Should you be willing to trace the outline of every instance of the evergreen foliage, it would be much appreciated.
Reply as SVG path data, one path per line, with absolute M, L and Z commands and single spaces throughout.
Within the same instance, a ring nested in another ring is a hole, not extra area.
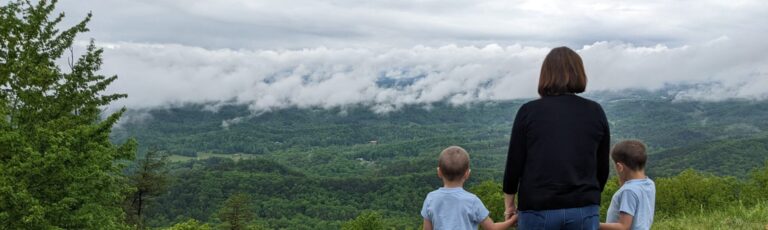
M 244 230 L 253 219 L 253 214 L 252 209 L 248 195 L 242 193 L 238 193 L 233 195 L 227 199 L 224 203 L 223 207 L 219 210 L 218 215 L 219 219 L 225 223 L 225 228 L 232 230 Z
M 101 107 L 127 95 L 119 94 L 102 94 L 106 87 L 115 80 L 116 76 L 107 77 L 97 73 L 102 63 L 102 51 L 91 42 L 84 54 L 77 59 L 70 59 L 69 69 L 64 71 L 55 62 L 71 50 L 76 35 L 88 31 L 86 26 L 91 18 L 90 14 L 77 24 L 61 31 L 60 23 L 64 17 L 64 13 L 54 14 L 56 1 L 12 1 L 0 7 L 0 227 L 11 229 L 124 229 L 124 214 L 121 205 L 126 187 L 125 179 L 120 170 L 124 167 L 115 160 L 131 160 L 137 143 L 129 139 L 124 144 L 118 145 L 112 143 L 109 138 L 112 127 L 125 110 L 121 110 L 102 118 Z
M 127 222 L 136 226 L 140 229 L 144 229 L 144 214 L 147 207 L 153 199 L 166 191 L 168 180 L 166 173 L 167 155 L 158 151 L 149 151 L 144 156 L 135 163 L 133 170 L 129 173 L 128 177 L 132 192 L 127 196 L 125 209 L 127 216 Z

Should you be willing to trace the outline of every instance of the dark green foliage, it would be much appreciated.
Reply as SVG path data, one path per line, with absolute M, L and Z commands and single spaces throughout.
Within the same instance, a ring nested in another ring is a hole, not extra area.
M 242 193 L 238 193 L 229 197 L 224 203 L 222 207 L 218 212 L 218 216 L 220 220 L 224 222 L 224 228 L 231 230 L 244 230 L 253 220 L 253 213 L 250 199 L 248 195 Z
M 605 92 L 599 92 L 592 95 L 603 105 L 612 127 L 612 138 L 617 139 L 641 139 L 650 147 L 652 153 L 666 149 L 698 145 L 710 141 L 757 136 L 768 129 L 768 102 L 764 101 L 740 100 L 729 100 L 717 102 L 683 101 L 672 100 L 675 90 L 650 92 L 646 91 L 623 91 L 615 93 Z
M 438 103 L 430 106 L 429 111 L 421 106 L 410 106 L 388 114 L 376 114 L 361 106 L 327 110 L 290 108 L 252 116 L 245 106 L 233 105 L 221 106 L 217 113 L 204 109 L 207 105 L 193 105 L 161 110 L 131 111 L 132 115 L 149 114 L 149 118 L 141 122 L 128 124 L 115 131 L 115 141 L 134 136 L 147 146 L 156 146 L 173 154 L 195 156 L 200 152 L 265 154 L 287 166 L 326 175 L 343 176 L 371 172 L 359 162 L 375 162 L 383 175 L 400 175 L 423 172 L 430 158 L 421 157 L 423 153 L 438 151 L 448 145 L 457 144 L 479 153 L 473 167 L 497 171 L 502 167 L 512 120 L 519 106 L 524 100 L 503 102 L 482 102 L 459 107 Z M 760 101 L 684 102 L 674 101 L 665 97 L 665 92 L 653 92 L 644 94 L 634 93 L 614 95 L 607 93 L 594 94 L 595 99 L 602 103 L 611 123 L 613 140 L 640 139 L 648 143 L 650 155 L 661 153 L 658 158 L 651 157 L 648 172 L 652 176 L 675 175 L 692 164 L 695 169 L 718 174 L 745 177 L 750 168 L 758 166 L 768 155 L 763 139 L 768 133 L 768 102 Z M 222 127 L 222 123 L 239 117 L 241 122 Z M 377 141 L 375 148 L 368 145 L 371 140 Z
M 342 225 L 341 229 L 344 230 L 385 230 L 381 215 L 379 213 L 370 211 L 365 211 L 367 212 L 363 212 L 354 219 L 347 222 Z
M 768 136 L 761 135 L 753 137 L 740 139 L 735 139 L 717 140 L 701 144 L 666 150 L 650 156 L 648 160 L 654 164 L 649 166 L 649 174 L 653 176 L 667 176 L 676 174 L 687 168 L 691 168 L 716 174 L 717 175 L 731 175 L 741 177 L 747 177 L 750 170 L 762 166 L 762 163 L 768 160 Z
M 62 71 L 55 63 L 71 47 L 76 35 L 87 31 L 86 25 L 90 19 L 90 15 L 72 27 L 64 30 L 59 29 L 64 14 L 53 14 L 56 1 L 43 1 L 11 1 L 0 6 L 0 227 L 10 229 L 124 229 L 124 215 L 121 205 L 126 187 L 125 179 L 121 174 L 123 165 L 115 163 L 119 159 L 128 160 L 132 158 L 136 143 L 130 139 L 121 145 L 114 145 L 109 138 L 112 127 L 124 111 L 109 114 L 102 119 L 101 108 L 115 100 L 126 96 L 121 94 L 102 95 L 105 89 L 117 76 L 108 77 L 97 74 L 102 62 L 102 51 L 91 42 L 84 54 L 76 60 L 70 60 L 69 71 Z
M 129 173 L 128 177 L 132 192 L 126 198 L 126 207 L 125 209 L 128 223 L 135 225 L 140 229 L 144 228 L 144 214 L 151 201 L 166 190 L 168 179 L 166 173 L 167 155 L 158 151 L 148 151 L 143 158 L 138 160 Z
M 472 175 L 464 188 L 474 189 L 480 181 L 500 181 L 504 168 L 511 122 L 518 107 L 523 101 L 503 102 L 485 102 L 459 107 L 437 103 L 427 110 L 419 106 L 411 106 L 389 114 L 374 114 L 364 107 L 348 107 L 343 109 L 285 109 L 250 117 L 246 106 L 231 105 L 220 107 L 218 113 L 204 110 L 205 105 L 193 105 L 161 110 L 135 111 L 149 113 L 151 118 L 138 123 L 129 123 L 116 130 L 116 141 L 132 135 L 175 154 L 195 155 L 199 152 L 213 152 L 226 154 L 251 153 L 248 160 L 209 159 L 175 163 L 171 165 L 172 184 L 167 194 L 157 198 L 159 210 L 150 210 L 151 226 L 165 226 L 191 218 L 214 223 L 213 210 L 217 210 L 229 195 L 241 192 L 249 194 L 253 199 L 255 214 L 267 228 L 316 229 L 338 229 L 345 222 L 359 215 L 362 210 L 375 210 L 381 214 L 387 228 L 418 227 L 421 220 L 418 213 L 426 193 L 442 185 L 435 173 L 439 151 L 449 145 L 461 145 L 471 153 Z M 741 163 L 745 160 L 768 156 L 768 151 L 758 148 L 741 149 L 744 144 L 716 144 L 745 141 L 760 143 L 768 124 L 762 116 L 768 117 L 768 102 L 738 101 L 714 102 L 674 102 L 655 93 L 645 95 L 595 95 L 607 111 L 616 141 L 626 137 L 648 141 L 651 156 L 647 171 L 652 177 L 673 176 L 688 168 L 746 179 L 748 170 L 758 166 L 760 161 Z M 698 153 L 715 146 L 722 155 L 677 154 L 682 148 Z M 222 121 L 243 117 L 240 123 L 222 127 Z M 656 160 L 655 154 L 691 157 Z M 610 179 L 605 191 L 617 190 L 616 179 Z M 494 197 L 491 187 L 486 184 L 482 197 Z M 486 205 L 491 209 L 502 207 L 504 203 L 489 201 Z M 246 149 L 266 149 L 263 153 Z M 500 215 L 492 210 L 494 221 Z M 610 200 L 610 194 L 604 194 L 604 199 Z
M 305 109 L 284 109 L 252 117 L 246 106 L 238 105 L 223 106 L 216 112 L 205 110 L 203 105 L 192 105 L 162 110 L 132 111 L 132 114 L 148 114 L 151 118 L 137 124 L 129 124 L 120 129 L 115 130 L 115 138 L 119 140 L 134 135 L 144 146 L 155 146 L 175 154 L 193 156 L 198 152 L 265 154 L 274 152 L 292 150 L 307 150 L 319 148 L 367 144 L 371 141 L 377 141 L 381 144 L 391 144 L 400 143 L 402 152 L 391 152 L 374 156 L 363 153 L 357 157 L 382 157 L 409 156 L 417 153 L 426 146 L 403 145 L 412 141 L 433 138 L 458 138 L 465 139 L 470 136 L 477 140 L 486 140 L 490 137 L 502 139 L 509 129 L 506 124 L 511 121 L 519 102 L 477 104 L 469 108 L 455 108 L 440 104 L 428 111 L 419 106 L 410 106 L 402 110 L 383 115 L 372 113 L 367 107 L 353 107 L 342 109 L 319 110 Z M 221 124 L 233 119 L 241 119 L 241 123 L 235 123 L 225 127 Z
M 253 202 L 254 213 L 257 218 L 266 220 L 269 228 L 339 229 L 341 223 L 357 216 L 361 210 L 385 210 L 381 213 L 391 218 L 405 217 L 408 221 L 400 221 L 401 226 L 412 226 L 414 221 L 418 221 L 418 211 L 426 193 L 440 186 L 440 182 L 435 173 L 390 177 L 361 176 L 339 177 L 327 177 L 314 175 L 296 174 L 292 175 L 260 170 L 238 171 L 236 165 L 247 165 L 248 162 L 262 162 L 263 168 L 279 168 L 278 163 L 272 162 L 273 167 L 265 164 L 271 161 L 248 160 L 234 161 L 230 159 L 214 158 L 206 160 L 173 165 L 172 174 L 175 181 L 169 189 L 167 194 L 158 198 L 157 205 L 165 208 L 148 210 L 148 215 L 155 218 L 162 217 L 172 221 L 155 224 L 168 226 L 176 217 L 191 218 L 206 221 L 212 221 L 211 210 L 217 210 L 232 193 L 247 192 Z M 227 167 L 222 165 L 235 165 Z

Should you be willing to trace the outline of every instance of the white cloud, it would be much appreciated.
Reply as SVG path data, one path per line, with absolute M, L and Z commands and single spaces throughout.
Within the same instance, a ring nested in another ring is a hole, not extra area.
M 411 48 L 385 49 L 343 49 L 319 48 L 292 50 L 247 50 L 207 49 L 177 45 L 166 45 L 131 43 L 118 43 L 106 45 L 104 72 L 121 74 L 108 91 L 129 93 L 129 97 L 112 105 L 141 108 L 180 103 L 194 103 L 215 102 L 248 104 L 253 111 L 260 112 L 289 107 L 316 107 L 327 108 L 358 104 L 371 106 L 374 111 L 386 112 L 408 104 L 426 104 L 443 101 L 459 104 L 477 101 L 536 97 L 539 66 L 550 47 L 488 45 L 483 47 L 450 45 L 439 47 L 418 46 Z M 671 85 L 689 84 L 698 86 L 678 94 L 679 99 L 701 99 L 705 100 L 735 98 L 765 99 L 768 95 L 764 89 L 768 88 L 768 55 L 768 45 L 751 39 L 721 37 L 708 41 L 676 47 L 662 45 L 640 46 L 618 42 L 599 42 L 576 49 L 584 59 L 589 79 L 588 90 L 658 89 Z

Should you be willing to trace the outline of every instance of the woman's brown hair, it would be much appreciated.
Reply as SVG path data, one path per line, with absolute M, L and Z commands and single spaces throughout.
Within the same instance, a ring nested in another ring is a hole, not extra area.
M 574 93 L 581 93 L 585 91 L 587 80 L 582 60 L 579 55 L 568 47 L 559 47 L 551 50 L 545 59 L 542 65 L 538 88 L 538 92 L 540 96 L 553 96 Z

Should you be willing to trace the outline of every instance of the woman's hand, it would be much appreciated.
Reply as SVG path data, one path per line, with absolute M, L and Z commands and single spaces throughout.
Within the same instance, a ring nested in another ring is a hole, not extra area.
M 504 216 L 505 220 L 508 220 L 517 213 L 517 209 L 515 205 L 515 195 L 513 194 L 506 194 L 505 192 L 504 197 L 505 205 L 505 209 Z
M 505 214 L 504 212 L 504 216 L 505 220 L 509 220 L 510 219 L 516 215 L 516 211 L 515 208 L 510 208 L 512 209 L 506 209 Z

